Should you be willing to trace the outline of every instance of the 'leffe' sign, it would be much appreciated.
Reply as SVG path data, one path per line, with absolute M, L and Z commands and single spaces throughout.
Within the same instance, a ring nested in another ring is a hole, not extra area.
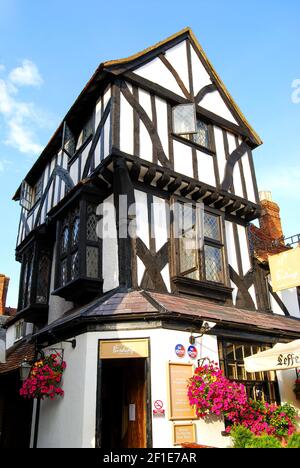
M 287 344 L 279 344 L 275 346 L 271 349 L 257 354 L 244 359 L 245 367 L 247 372 L 257 372 L 295 369 L 296 368 L 300 368 L 300 339 L 295 341 Z

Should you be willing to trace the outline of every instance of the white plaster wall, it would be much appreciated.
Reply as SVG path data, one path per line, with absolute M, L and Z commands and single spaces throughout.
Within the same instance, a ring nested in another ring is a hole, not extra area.
M 133 109 L 121 93 L 120 104 L 120 149 L 125 152 L 129 154 L 133 154 Z
M 196 96 L 198 92 L 204 87 L 208 85 L 212 84 L 212 82 L 209 75 L 203 66 L 200 60 L 193 47 L 191 47 L 191 57 L 192 67 L 193 79 L 194 93 Z M 202 100 L 200 104 L 202 107 Z
M 215 141 L 216 149 L 218 164 L 220 179 L 221 184 L 224 178 L 226 162 L 226 156 L 224 147 L 223 132 L 221 128 L 215 126 L 214 129 Z
M 246 273 L 251 269 L 251 265 L 247 236 L 247 232 L 245 227 L 240 225 L 237 225 L 239 241 L 241 254 L 242 264 L 243 270 L 243 274 L 246 275 Z
M 145 126 L 140 119 L 140 139 L 139 144 L 140 142 L 140 157 L 148 161 L 152 161 L 153 157 L 153 147 L 151 139 L 147 130 Z M 139 102 L 151 120 L 152 120 L 151 98 L 149 93 L 139 88 L 138 94 Z
M 216 186 L 216 180 L 215 176 L 214 167 L 213 156 L 209 155 L 206 153 L 197 150 L 198 173 L 198 174 L 200 182 L 204 182 L 212 186 Z
M 14 324 L 8 327 L 6 331 L 6 349 L 8 349 L 12 346 L 14 345 L 15 341 L 15 330 L 16 324 Z
M 67 368 L 64 375 L 63 385 L 65 392 L 64 398 L 54 401 L 46 401 L 42 403 L 40 419 L 40 429 L 38 447 L 62 448 L 66 447 L 93 448 L 95 444 L 96 402 L 98 345 L 100 339 L 150 338 L 151 355 L 151 392 L 152 396 L 151 413 L 154 400 L 159 399 L 163 401 L 166 414 L 164 418 L 152 418 L 153 448 L 173 447 L 172 438 L 172 428 L 173 424 L 168 418 L 168 399 L 167 368 L 168 362 L 193 362 L 196 366 L 197 362 L 186 357 L 181 359 L 176 356 L 174 349 L 177 344 L 183 344 L 187 350 L 189 343 L 189 332 L 185 332 L 162 329 L 152 329 L 150 330 L 137 330 L 102 332 L 94 332 L 77 337 L 77 346 L 74 351 L 70 345 L 64 345 Z M 224 424 L 222 420 L 215 419 L 207 422 L 195 420 L 197 431 L 197 442 L 218 447 L 229 446 L 229 440 L 220 434 L 224 429 Z M 217 337 L 212 336 L 205 336 L 202 343 L 197 342 L 198 357 L 208 357 L 212 360 L 218 361 Z
M 113 200 L 113 194 L 104 201 L 104 209 L 105 211 L 104 216 L 105 220 L 103 224 L 104 233 L 102 230 L 103 238 L 103 254 L 102 258 L 103 280 L 104 280 L 103 287 L 103 292 L 107 292 L 115 288 L 119 285 L 119 274 L 118 251 L 117 233 L 116 224 L 116 215 Z
M 167 105 L 166 101 L 163 100 L 157 97 L 156 96 L 155 100 L 157 119 L 157 126 L 158 134 L 160 138 L 164 151 L 167 157 L 168 157 L 169 153 L 169 149 L 168 126 L 168 122 Z
M 242 162 L 244 174 L 246 185 L 248 199 L 253 202 L 256 203 L 254 188 L 251 171 L 249 162 L 249 158 L 248 154 L 245 154 L 242 158 Z
M 222 98 L 218 90 L 214 91 L 214 92 L 206 94 L 206 95 L 201 102 L 200 105 L 204 108 L 225 119 L 237 125 L 238 125 L 237 121 L 235 119 Z
M 291 289 L 285 290 L 277 293 L 287 308 L 291 316 L 295 317 L 300 318 L 299 304 L 298 299 L 297 291 L 296 287 Z
M 168 50 L 165 55 L 167 59 L 172 65 L 179 75 L 185 86 L 189 92 L 189 78 L 188 74 L 187 55 L 187 45 L 185 40 L 177 45 Z
M 159 58 L 155 58 L 155 59 L 142 66 L 135 70 L 135 73 L 140 76 L 153 82 L 158 84 L 163 87 L 173 92 L 182 97 L 185 97 L 172 74 L 162 62 Z
M 189 177 L 193 178 L 193 173 L 192 152 L 192 148 L 185 144 L 175 141 L 173 142 L 174 160 L 174 168 L 175 172 L 186 175 Z

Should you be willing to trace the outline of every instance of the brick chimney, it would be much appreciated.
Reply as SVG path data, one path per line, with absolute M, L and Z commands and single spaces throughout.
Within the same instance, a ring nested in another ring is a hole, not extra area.
M 9 283 L 10 279 L 4 275 L 2 274 L 0 274 L 0 315 L 5 315 L 6 305 L 6 300 Z
M 260 201 L 262 209 L 262 213 L 259 221 L 260 223 L 260 227 L 264 234 L 273 240 L 280 239 L 284 237 L 282 227 L 280 215 L 280 209 L 278 205 L 272 200 L 272 196 L 271 192 L 260 192 Z

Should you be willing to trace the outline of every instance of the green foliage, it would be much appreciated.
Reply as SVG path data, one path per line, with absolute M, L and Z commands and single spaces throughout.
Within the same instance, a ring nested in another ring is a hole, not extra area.
M 282 448 L 282 446 L 279 440 L 274 436 L 263 435 L 258 437 L 254 437 L 253 440 L 248 443 L 245 448 L 252 449 L 256 449 L 258 448 L 263 449 L 267 449 Z
M 242 449 L 240 448 L 246 448 L 246 446 L 252 442 L 255 437 L 253 433 L 250 430 L 243 426 L 236 426 L 231 430 L 230 434 L 233 440 L 234 446 L 234 448 Z
M 287 448 L 300 448 L 300 433 L 295 433 L 290 437 L 288 441 Z

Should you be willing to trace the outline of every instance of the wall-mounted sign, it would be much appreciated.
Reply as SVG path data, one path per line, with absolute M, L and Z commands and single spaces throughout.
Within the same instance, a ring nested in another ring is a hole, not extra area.
M 197 419 L 194 408 L 190 406 L 187 394 L 187 387 L 189 379 L 194 375 L 194 364 L 176 363 L 170 363 L 168 365 L 168 373 L 169 395 L 169 420 L 186 420 Z
M 270 270 L 272 283 L 272 287 L 274 292 L 288 289 L 300 286 L 300 247 L 298 247 L 282 253 L 275 255 L 269 256 L 268 261 L 269 259 Z
M 177 344 L 175 348 L 175 352 L 177 356 L 181 358 L 185 356 L 185 347 L 181 344 Z
M 184 443 L 196 443 L 196 428 L 195 424 L 191 423 L 189 424 L 174 424 L 173 429 L 173 445 L 181 445 Z
M 161 417 L 165 415 L 165 409 L 163 407 L 163 401 L 161 400 L 155 400 L 154 403 L 153 416 L 159 416 Z
M 130 339 L 126 340 L 106 340 L 100 341 L 100 359 L 109 359 L 132 358 L 146 358 L 149 356 L 149 352 L 148 339 Z
M 196 359 L 197 357 L 198 351 L 197 353 L 197 348 L 195 346 L 191 345 L 192 346 L 189 346 L 188 350 L 188 354 L 191 359 Z

